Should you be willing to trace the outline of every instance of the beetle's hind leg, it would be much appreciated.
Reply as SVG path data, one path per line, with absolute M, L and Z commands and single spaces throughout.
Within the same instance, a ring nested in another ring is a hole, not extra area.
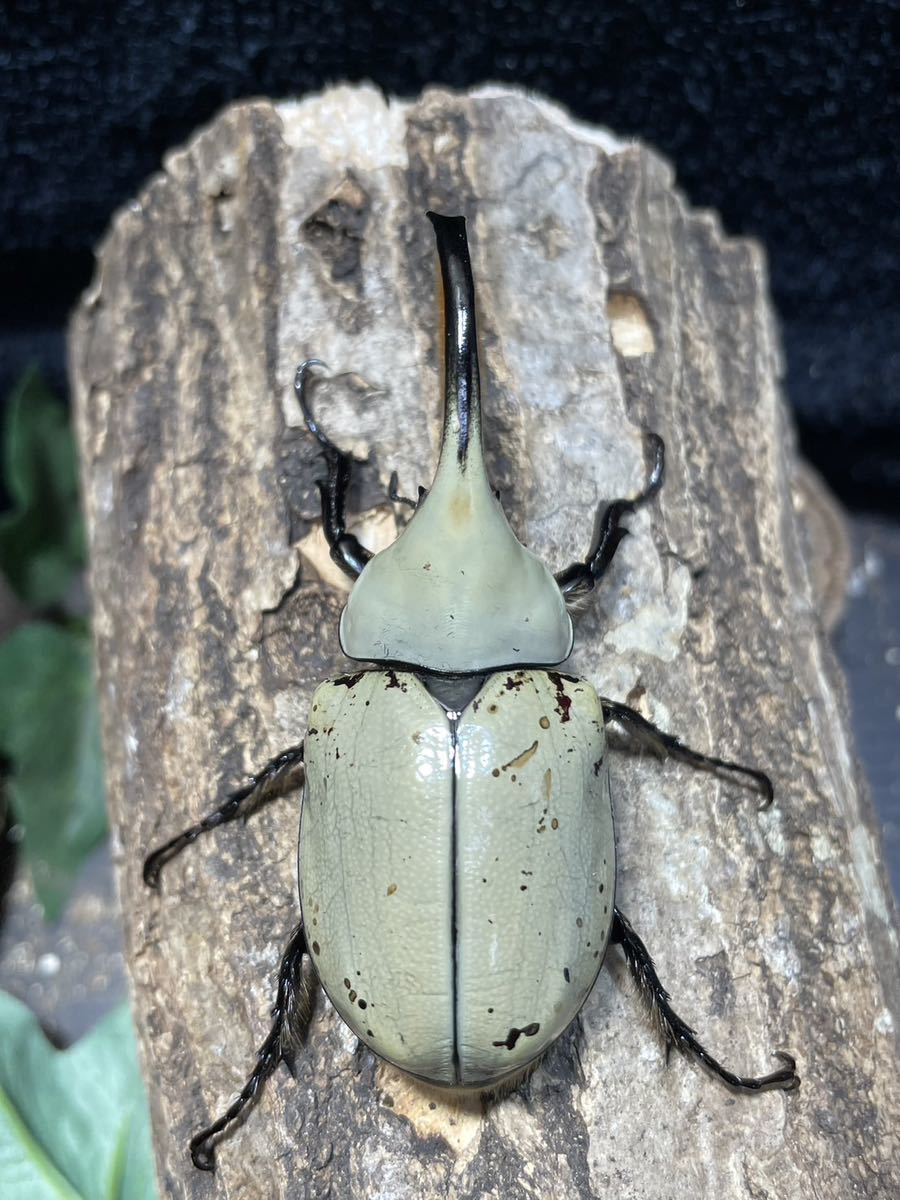
M 240 817 L 246 817 L 266 803 L 281 796 L 298 785 L 302 778 L 304 748 L 302 743 L 284 751 L 271 760 L 243 786 L 230 793 L 223 804 L 196 823 L 149 854 L 143 864 L 143 878 L 148 887 L 157 887 L 162 867 L 202 834 Z
M 621 524 L 622 519 L 650 500 L 660 489 L 664 481 L 665 445 L 660 435 L 647 431 L 645 441 L 652 454 L 653 464 L 647 483 L 638 495 L 630 499 L 615 499 L 597 510 L 594 534 L 589 552 L 584 561 L 574 563 L 556 574 L 555 578 L 564 596 L 572 600 L 592 590 L 606 572 L 620 543 L 628 535 L 628 529 Z
M 655 1020 L 665 1041 L 667 1056 L 673 1047 L 686 1056 L 694 1058 L 729 1086 L 740 1091 L 757 1092 L 773 1089 L 792 1090 L 801 1084 L 793 1057 L 782 1051 L 774 1053 L 784 1064 L 780 1069 L 761 1077 L 740 1076 L 723 1067 L 696 1038 L 694 1032 L 671 1008 L 669 994 L 660 982 L 652 959 L 643 942 L 620 911 L 615 907 L 610 942 L 621 945 L 627 964 L 641 996 Z
M 294 388 L 306 426 L 320 444 L 327 469 L 326 479 L 317 481 L 322 507 L 323 530 L 330 549 L 332 559 L 353 579 L 357 578 L 372 555 L 354 535 L 346 531 L 345 507 L 354 458 L 334 444 L 321 429 L 313 414 L 309 397 L 309 376 L 311 368 L 327 366 L 319 360 L 312 358 L 301 363 L 296 370 Z
M 613 721 L 659 751 L 664 756 L 668 755 L 702 769 L 718 772 L 725 771 L 745 776 L 756 784 L 764 799 L 761 809 L 769 808 L 774 799 L 774 787 L 769 775 L 760 770 L 696 751 L 682 743 L 679 738 L 660 729 L 636 711 L 625 705 L 601 696 L 601 705 L 605 722 Z
M 250 1106 L 255 1102 L 263 1085 L 282 1061 L 290 1062 L 294 1051 L 303 1040 L 310 1020 L 312 1001 L 308 982 L 303 971 L 303 958 L 307 951 L 304 929 L 301 921 L 293 931 L 280 963 L 276 1001 L 272 1009 L 272 1026 L 257 1053 L 256 1065 L 241 1091 L 222 1116 L 193 1137 L 188 1145 L 194 1166 L 211 1172 L 215 1166 L 215 1148 L 224 1133 L 236 1123 L 244 1119 Z

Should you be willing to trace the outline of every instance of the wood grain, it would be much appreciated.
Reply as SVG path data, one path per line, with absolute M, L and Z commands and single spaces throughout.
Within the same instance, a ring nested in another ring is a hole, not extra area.
M 387 103 L 375 89 L 342 87 L 297 103 L 235 105 L 193 138 L 115 219 L 98 253 L 97 279 L 72 320 L 71 363 L 83 460 L 110 802 L 138 1028 L 151 1099 L 161 1190 L 168 1197 L 642 1197 L 791 1198 L 884 1197 L 900 1191 L 895 1031 L 898 997 L 896 929 L 877 829 L 850 745 L 842 681 L 821 628 L 795 512 L 796 448 L 779 387 L 781 364 L 760 249 L 724 235 L 712 213 L 691 211 L 656 152 L 583 126 L 533 96 L 496 88 Z M 804 1084 L 794 1095 L 734 1096 L 683 1060 L 667 1066 L 614 951 L 580 1018 L 524 1088 L 491 1106 L 445 1102 L 356 1050 L 354 1041 L 321 997 L 295 1079 L 282 1068 L 248 1122 L 220 1148 L 215 1178 L 192 1169 L 185 1143 L 240 1087 L 267 1026 L 279 953 L 296 917 L 297 795 L 199 842 L 166 870 L 161 895 L 148 894 L 139 878 L 143 852 L 203 813 L 245 772 L 301 737 L 314 684 L 343 665 L 334 633 L 343 599 L 317 533 L 315 446 L 299 429 L 291 389 L 294 364 L 313 353 L 333 372 L 316 396 L 334 439 L 368 457 L 354 499 L 368 543 L 383 545 L 397 526 L 383 495 L 393 467 L 405 494 L 430 481 L 439 429 L 433 248 L 427 208 L 467 214 L 478 295 L 489 465 L 517 530 L 555 570 L 585 552 L 597 500 L 634 491 L 644 478 L 640 428 L 656 428 L 668 443 L 668 479 L 658 503 L 636 517 L 611 574 L 580 618 L 572 669 L 696 745 L 769 768 L 777 783 L 777 806 L 761 815 L 750 791 L 682 767 L 623 752 L 613 770 L 621 906 L 650 947 L 678 1010 L 736 1071 L 766 1072 L 776 1048 L 795 1053 Z

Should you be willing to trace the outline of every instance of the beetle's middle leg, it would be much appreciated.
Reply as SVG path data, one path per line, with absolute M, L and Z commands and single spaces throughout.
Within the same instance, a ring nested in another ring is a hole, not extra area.
M 667 1056 L 673 1047 L 688 1057 L 693 1057 L 729 1086 L 742 1091 L 757 1092 L 772 1089 L 792 1090 L 800 1085 L 794 1058 L 781 1050 L 774 1055 L 785 1064 L 780 1069 L 761 1077 L 740 1076 L 723 1067 L 696 1038 L 694 1032 L 672 1009 L 668 993 L 659 980 L 653 961 L 643 942 L 617 907 L 614 909 L 610 942 L 621 945 L 628 966 L 640 994 L 654 1018 L 665 1041 Z
M 312 997 L 303 969 L 303 958 L 307 951 L 303 925 L 300 921 L 293 931 L 280 963 L 276 1000 L 271 1011 L 273 1020 L 269 1032 L 257 1053 L 256 1065 L 240 1093 L 223 1115 L 190 1139 L 189 1148 L 194 1165 L 203 1170 L 214 1171 L 214 1148 L 225 1131 L 244 1116 L 257 1097 L 263 1085 L 282 1061 L 290 1062 L 293 1052 L 304 1039 L 311 1015 Z
M 619 545 L 629 532 L 621 523 L 623 519 L 652 498 L 662 486 L 665 466 L 665 446 L 661 436 L 651 432 L 645 432 L 645 440 L 653 455 L 653 466 L 644 489 L 632 499 L 617 499 L 598 509 L 591 547 L 584 561 L 574 563 L 556 574 L 555 578 L 563 594 L 571 600 L 592 590 L 607 570 Z
M 244 785 L 229 794 L 224 803 L 196 823 L 149 854 L 143 864 L 143 879 L 148 886 L 157 888 L 161 868 L 202 834 L 240 817 L 247 817 L 264 804 L 281 796 L 298 785 L 302 777 L 304 747 L 302 743 L 284 751 L 272 759 Z
M 770 777 L 763 771 L 696 751 L 682 743 L 679 738 L 660 729 L 631 707 L 601 696 L 601 705 L 605 722 L 613 721 L 651 745 L 664 755 L 669 755 L 702 769 L 717 771 L 725 771 L 743 775 L 755 782 L 764 798 L 763 809 L 769 807 L 774 799 L 774 787 Z

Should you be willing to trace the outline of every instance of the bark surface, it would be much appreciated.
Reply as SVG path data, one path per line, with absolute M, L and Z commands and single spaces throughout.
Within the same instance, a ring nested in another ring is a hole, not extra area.
M 297 103 L 235 105 L 179 152 L 116 219 L 98 254 L 97 279 L 72 320 L 71 361 L 83 458 L 110 802 L 139 1035 L 151 1099 L 161 1192 L 168 1197 L 595 1197 L 838 1198 L 898 1195 L 897 939 L 877 828 L 850 746 L 842 682 L 823 632 L 798 518 L 796 449 L 779 387 L 779 351 L 759 247 L 724 236 L 713 214 L 690 210 L 657 153 L 579 124 L 536 98 L 495 88 L 388 103 L 372 88 L 339 88 Z M 185 1144 L 240 1088 L 267 1028 L 279 955 L 298 914 L 295 872 L 298 794 L 199 841 L 165 870 L 160 895 L 146 892 L 139 872 L 145 851 L 209 810 L 246 772 L 302 737 L 314 684 L 348 665 L 335 636 L 347 584 L 323 553 L 314 483 L 320 469 L 313 441 L 300 429 L 291 386 L 296 362 L 316 355 L 332 368 L 317 390 L 318 413 L 336 441 L 367 458 L 353 495 L 362 540 L 384 546 L 401 518 L 384 496 L 394 467 L 405 495 L 430 482 L 440 428 L 433 240 L 425 209 L 467 214 L 479 306 L 487 451 L 494 481 L 521 537 L 556 570 L 586 551 L 598 500 L 634 492 L 644 479 L 641 427 L 659 430 L 668 445 L 667 481 L 658 501 L 635 517 L 610 574 L 580 616 L 571 669 L 698 747 L 768 768 L 777 783 L 777 805 L 760 814 L 752 791 L 650 756 L 621 752 L 612 766 L 619 855 L 618 903 L 649 946 L 676 1007 L 726 1065 L 750 1074 L 772 1070 L 774 1049 L 794 1052 L 803 1081 L 799 1093 L 738 1097 L 675 1055 L 669 1067 L 614 948 L 581 1017 L 523 1088 L 487 1107 L 434 1095 L 363 1053 L 320 995 L 307 1045 L 291 1074 L 282 1067 L 245 1125 L 220 1147 L 215 1177 L 193 1170 Z

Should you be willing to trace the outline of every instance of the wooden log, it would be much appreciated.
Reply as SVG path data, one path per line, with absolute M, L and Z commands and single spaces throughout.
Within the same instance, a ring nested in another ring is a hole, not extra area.
M 724 236 L 713 214 L 690 210 L 656 152 L 583 125 L 536 98 L 497 87 L 389 103 L 372 87 L 340 87 L 298 103 L 236 104 L 177 153 L 116 218 L 98 253 L 97 279 L 72 320 L 71 365 L 83 458 L 110 802 L 138 1028 L 152 1105 L 161 1192 L 174 1197 L 597 1197 L 836 1198 L 898 1195 L 897 937 L 875 819 L 853 757 L 842 682 L 819 620 L 794 504 L 797 455 L 779 387 L 780 360 L 760 248 Z M 298 795 L 200 841 L 166 869 L 161 895 L 148 894 L 139 875 L 144 851 L 204 813 L 242 775 L 303 735 L 311 688 L 342 666 L 335 630 L 346 588 L 323 552 L 315 493 L 316 447 L 300 427 L 291 387 L 295 363 L 314 354 L 332 367 L 317 394 L 320 415 L 337 442 L 368 458 L 355 495 L 361 537 L 378 547 L 395 535 L 397 516 L 384 494 L 393 467 L 406 494 L 430 481 L 440 424 L 432 235 L 425 208 L 467 214 L 478 291 L 489 462 L 516 529 L 555 570 L 585 552 L 598 499 L 633 492 L 643 480 L 641 427 L 657 429 L 668 443 L 668 478 L 659 501 L 635 517 L 611 574 L 580 617 L 572 669 L 693 743 L 771 770 L 778 803 L 760 814 L 753 793 L 704 773 L 624 752 L 613 767 L 620 864 L 618 902 L 647 942 L 678 1010 L 735 1070 L 765 1073 L 777 1048 L 795 1053 L 804 1083 L 798 1093 L 736 1096 L 681 1059 L 668 1066 L 614 949 L 575 1029 L 519 1091 L 486 1107 L 433 1095 L 357 1048 L 322 997 L 294 1079 L 282 1068 L 245 1125 L 220 1147 L 215 1178 L 192 1169 L 185 1144 L 240 1088 L 267 1026 L 279 953 L 297 915 L 295 863 Z

